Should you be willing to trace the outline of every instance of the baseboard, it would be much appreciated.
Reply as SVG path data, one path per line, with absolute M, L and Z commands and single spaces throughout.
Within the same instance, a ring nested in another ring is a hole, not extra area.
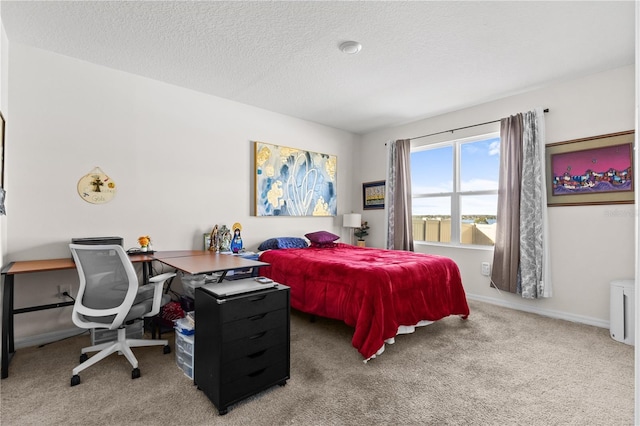
M 85 333 L 89 333 L 89 330 L 85 330 L 78 328 L 71 328 L 73 329 L 58 330 L 42 334 L 20 338 L 16 338 L 14 344 L 15 348 L 18 349 L 22 348 L 42 345 L 54 342 Z
M 505 300 L 492 297 L 471 294 L 467 294 L 467 299 L 479 301 L 517 310 L 533 313 L 543 316 L 570 321 L 603 328 L 609 329 L 609 321 L 605 321 L 595 318 L 572 314 L 560 311 L 538 308 L 538 307 L 510 302 Z M 59 330 L 43 334 L 16 339 L 15 344 L 16 349 L 50 343 L 80 334 L 88 331 L 77 328 L 71 328 L 73 329 Z
M 558 311 L 540 308 L 529 305 L 516 303 L 492 297 L 471 294 L 467 294 L 467 298 L 471 300 L 475 300 L 513 309 L 537 314 L 543 316 L 575 322 L 607 329 L 610 327 L 609 321 L 605 321 L 600 319 Z

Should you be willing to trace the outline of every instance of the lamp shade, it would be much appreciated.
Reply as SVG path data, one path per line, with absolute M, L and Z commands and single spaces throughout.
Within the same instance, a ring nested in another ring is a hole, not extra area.
M 360 227 L 361 225 L 361 214 L 353 213 L 349 213 L 351 214 L 344 214 L 343 217 L 343 227 L 352 228 Z

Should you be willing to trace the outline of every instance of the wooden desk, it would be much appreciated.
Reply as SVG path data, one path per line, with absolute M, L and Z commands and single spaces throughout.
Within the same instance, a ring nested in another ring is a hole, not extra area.
M 206 251 L 202 251 L 195 255 L 177 257 L 160 257 L 156 259 L 162 263 L 189 274 L 200 274 L 214 272 L 222 272 L 220 279 L 221 281 L 229 270 L 266 266 L 270 265 L 264 262 L 246 259 L 240 256 L 228 254 L 222 254 Z
M 7 378 L 9 363 L 15 352 L 14 337 L 14 315 L 24 313 L 74 305 L 74 301 L 69 301 L 51 304 L 14 309 L 14 279 L 15 275 L 30 273 L 75 269 L 75 264 L 71 257 L 67 258 L 19 261 L 8 263 L 1 272 L 3 278 L 2 291 L 3 296 L 2 319 L 1 379 Z M 217 254 L 212 252 L 197 250 L 183 250 L 179 251 L 167 251 L 150 254 L 139 254 L 128 256 L 135 263 L 143 262 L 143 266 L 148 267 L 150 275 L 150 265 L 152 261 L 156 260 L 180 270 L 193 274 L 208 272 L 223 272 L 222 278 L 228 270 L 269 265 L 267 263 L 245 259 L 239 256 Z M 145 283 L 147 278 L 146 267 L 143 271 Z
M 26 307 L 17 309 L 14 308 L 14 279 L 15 275 L 30 273 L 75 269 L 75 264 L 72 258 L 67 258 L 21 261 L 11 262 L 4 267 L 1 272 L 3 278 L 2 337 L 1 372 L 1 379 L 8 377 L 8 367 L 10 360 L 15 352 L 14 337 L 14 315 L 24 313 L 68 306 L 74 305 L 74 301 L 68 301 L 51 304 Z M 137 263 L 142 262 L 149 263 L 154 260 L 153 256 L 142 254 L 130 256 L 131 261 Z
M 213 252 L 206 251 L 200 250 L 175 250 L 173 251 L 159 251 L 154 253 L 153 256 L 155 260 L 159 260 L 163 259 L 180 257 L 195 256 L 203 255 L 208 254 L 213 254 Z

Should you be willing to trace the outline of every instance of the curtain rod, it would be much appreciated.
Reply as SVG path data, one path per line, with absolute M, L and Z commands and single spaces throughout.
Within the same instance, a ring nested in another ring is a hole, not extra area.
M 441 134 L 450 132 L 452 133 L 455 131 L 461 130 L 465 129 L 484 125 L 494 123 L 500 122 L 502 120 L 500 119 L 496 120 L 495 120 L 477 124 L 467 126 L 448 130 L 438 132 L 411 138 L 408 140 L 412 140 L 427 137 Z M 548 113 L 549 109 L 547 108 L 543 110 L 544 113 Z

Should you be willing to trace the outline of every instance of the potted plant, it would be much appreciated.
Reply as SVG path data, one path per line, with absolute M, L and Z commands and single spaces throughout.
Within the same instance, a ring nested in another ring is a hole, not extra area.
M 140 246 L 141 251 L 146 252 L 144 251 L 148 251 L 149 247 L 151 241 L 149 236 L 141 236 L 138 238 L 138 242 Z
M 369 228 L 368 223 L 369 222 L 363 221 L 360 227 L 354 229 L 354 234 L 357 238 L 357 245 L 361 247 L 365 247 L 365 242 L 364 237 L 368 235 L 368 230 Z

